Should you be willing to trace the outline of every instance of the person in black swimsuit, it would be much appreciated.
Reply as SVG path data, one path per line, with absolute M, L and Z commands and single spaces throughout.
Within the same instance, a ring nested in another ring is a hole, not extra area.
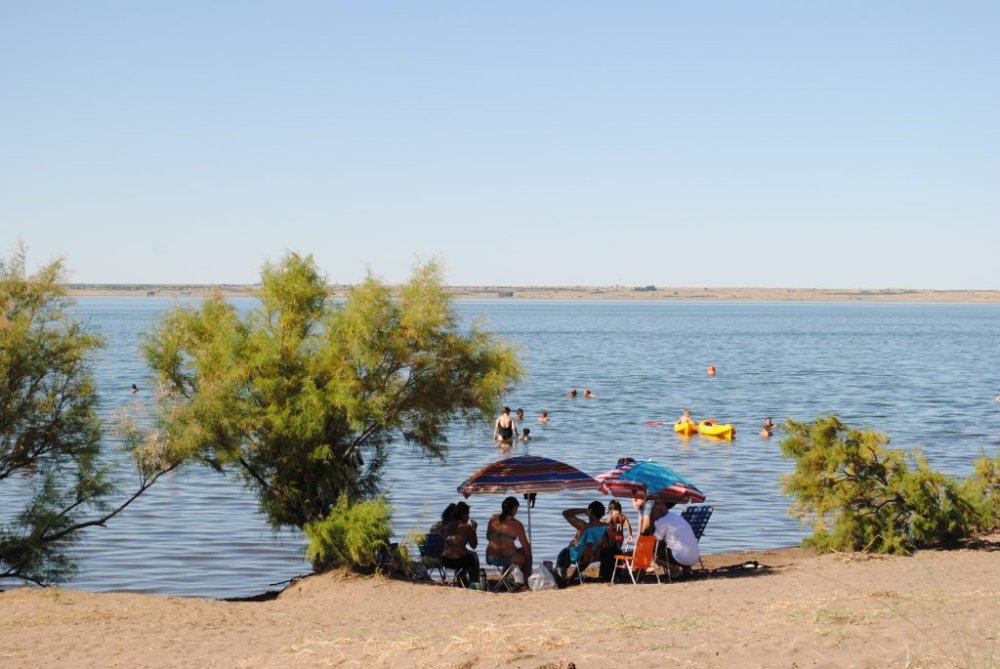
M 493 439 L 499 441 L 512 441 L 514 437 L 518 432 L 516 423 L 510 414 L 510 408 L 505 406 L 501 415 L 496 419 L 494 428 Z

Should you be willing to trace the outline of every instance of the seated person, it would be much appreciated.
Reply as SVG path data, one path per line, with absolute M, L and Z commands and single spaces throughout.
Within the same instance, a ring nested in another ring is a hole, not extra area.
M 620 549 L 626 542 L 625 528 L 627 527 L 627 541 L 631 542 L 633 538 L 633 530 L 632 525 L 629 519 L 624 513 L 621 505 L 618 500 L 610 500 L 608 504 L 608 516 L 607 523 L 611 529 L 612 534 L 616 545 L 616 549 Z
M 665 505 L 668 511 L 655 522 L 654 534 L 660 540 L 656 562 L 667 570 L 672 578 L 689 573 L 692 565 L 698 563 L 700 555 L 697 538 L 687 521 L 680 514 L 669 513 L 671 505 Z
M 512 563 L 521 569 L 526 583 L 531 572 L 532 562 L 531 547 L 522 523 L 515 518 L 520 505 L 516 497 L 510 496 L 503 500 L 500 513 L 491 517 L 487 527 L 486 536 L 488 543 L 486 550 L 486 562 L 503 570 Z M 520 542 L 519 548 L 514 542 Z
M 476 522 L 469 519 L 470 507 L 464 502 L 460 502 L 455 505 L 449 522 L 444 525 L 441 532 L 445 538 L 445 547 L 441 555 L 441 564 L 445 567 L 462 572 L 463 583 L 468 586 L 471 581 L 479 581 L 480 568 L 478 556 L 475 551 L 478 541 L 476 534 Z
M 457 505 L 455 503 L 451 503 L 442 512 L 440 520 L 434 523 L 429 529 L 429 533 L 443 534 L 442 530 L 445 525 L 451 521 L 454 512 Z
M 771 417 L 766 417 L 763 425 L 759 433 L 763 437 L 770 437 L 773 433 L 776 426 L 772 421 Z
M 682 416 L 675 423 L 682 424 L 691 424 L 695 423 L 691 415 L 691 411 L 688 407 L 683 410 Z
M 599 560 L 602 562 L 601 576 L 610 579 L 610 570 L 606 571 L 604 563 L 608 558 L 609 553 L 612 569 L 614 556 L 613 539 L 608 532 L 608 526 L 602 519 L 605 513 L 605 506 L 599 501 L 594 501 L 586 508 L 571 508 L 563 511 L 563 516 L 577 531 L 571 543 L 558 554 L 556 561 L 556 572 L 560 578 L 565 580 L 568 574 L 568 569 L 571 564 L 578 562 L 583 566 Z

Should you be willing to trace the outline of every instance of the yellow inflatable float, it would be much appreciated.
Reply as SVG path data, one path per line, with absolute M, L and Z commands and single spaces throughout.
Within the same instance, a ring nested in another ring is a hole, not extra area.
M 705 436 L 709 436 L 724 439 L 732 439 L 735 434 L 735 429 L 733 425 L 728 423 L 724 424 L 719 424 L 713 419 L 708 419 L 699 422 L 697 429 L 698 433 Z
M 690 436 L 698 433 L 698 427 L 696 423 L 690 421 L 686 422 L 677 421 L 674 425 L 674 431 L 679 434 L 685 436 Z

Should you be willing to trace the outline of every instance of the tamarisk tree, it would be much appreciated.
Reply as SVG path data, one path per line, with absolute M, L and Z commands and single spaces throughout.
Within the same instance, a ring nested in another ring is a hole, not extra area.
M 435 263 L 419 266 L 395 298 L 388 286 L 371 276 L 351 291 L 346 301 L 334 300 L 312 257 L 289 253 L 277 264 L 267 264 L 262 271 L 259 305 L 243 315 L 219 293 L 195 308 L 176 307 L 152 327 L 145 340 L 146 358 L 167 392 L 163 398 L 164 428 L 172 443 L 216 469 L 238 468 L 272 525 L 305 528 L 310 539 L 325 534 L 305 526 L 325 520 L 332 509 L 378 500 L 381 472 L 393 443 L 408 443 L 433 457 L 446 456 L 445 428 L 452 420 L 481 421 L 522 374 L 513 349 L 476 325 L 463 331 Z M 345 549 L 328 551 L 312 546 L 310 555 L 351 553 Z
M 22 579 L 39 584 L 63 581 L 75 572 L 76 562 L 71 550 L 84 528 L 102 525 L 122 511 L 164 473 L 180 464 L 166 449 L 152 447 L 127 427 L 124 442 L 138 470 L 138 488 L 123 497 L 117 485 L 115 457 L 102 457 L 102 425 L 96 413 L 97 397 L 90 364 L 103 341 L 67 313 L 72 302 L 63 289 L 63 263 L 58 260 L 28 275 L 23 245 L 8 261 L 0 260 L 0 503 L 0 578 Z
M 922 547 L 953 545 L 971 536 L 977 527 L 986 523 L 986 505 L 994 502 L 994 488 L 989 476 L 988 460 L 982 460 L 980 476 L 971 482 L 963 482 L 931 469 L 918 448 L 909 453 L 901 449 L 888 447 L 889 437 L 876 431 L 850 428 L 832 415 L 804 423 L 788 420 L 785 426 L 786 438 L 781 441 L 782 456 L 795 462 L 794 471 L 781 479 L 784 491 L 793 497 L 792 514 L 812 524 L 813 532 L 803 543 L 821 550 L 869 550 L 882 553 L 907 553 Z

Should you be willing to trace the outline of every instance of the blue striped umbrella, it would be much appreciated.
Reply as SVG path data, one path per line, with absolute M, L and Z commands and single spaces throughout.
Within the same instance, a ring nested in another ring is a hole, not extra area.
M 649 500 L 676 503 L 705 502 L 705 495 L 692 483 L 666 466 L 653 461 L 645 462 L 627 462 L 606 473 L 597 476 L 597 480 L 602 483 L 606 492 L 618 497 L 641 497 Z

